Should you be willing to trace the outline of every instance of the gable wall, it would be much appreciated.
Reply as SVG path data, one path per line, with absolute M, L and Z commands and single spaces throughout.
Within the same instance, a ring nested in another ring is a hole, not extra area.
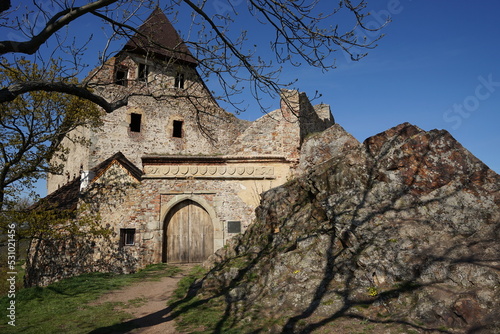
M 270 155 L 286 157 L 290 162 L 294 163 L 299 160 L 301 145 L 305 138 L 310 134 L 323 131 L 335 123 L 331 114 L 329 106 L 325 105 L 312 106 L 306 95 L 297 91 L 289 90 L 282 90 L 280 104 L 280 108 L 265 115 L 253 122 L 242 134 L 237 137 L 234 143 L 230 148 L 229 153 L 238 156 L 255 156 Z
M 113 58 L 105 65 L 90 75 L 94 83 L 96 92 L 112 101 L 126 94 L 131 94 L 128 105 L 108 114 L 103 114 L 103 126 L 99 129 L 77 129 L 68 136 L 84 136 L 89 142 L 88 146 L 75 144 L 66 139 L 63 144 L 70 151 L 62 175 L 48 175 L 48 191 L 49 193 L 81 174 L 79 169 L 88 170 L 117 152 L 121 152 L 138 167 L 142 168 L 141 157 L 148 154 L 189 155 L 223 154 L 235 139 L 248 125 L 247 121 L 240 120 L 220 108 L 206 89 L 194 68 L 178 64 L 149 60 L 133 54 L 122 59 Z M 127 88 L 113 83 L 114 71 L 116 63 L 126 66 L 129 70 L 128 74 L 129 82 Z M 137 65 L 139 61 L 151 64 L 149 76 L 150 82 L 136 82 Z M 141 114 L 141 132 L 130 131 L 131 113 Z M 179 69 L 185 73 L 185 89 L 174 88 L 175 74 Z M 173 121 L 183 121 L 183 138 L 173 138 Z

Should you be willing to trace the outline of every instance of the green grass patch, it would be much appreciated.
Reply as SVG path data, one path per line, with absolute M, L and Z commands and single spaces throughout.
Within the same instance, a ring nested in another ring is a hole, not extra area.
M 127 275 L 119 275 L 108 273 L 94 273 L 86 274 L 60 281 L 43 288 L 37 287 L 22 289 L 16 293 L 16 327 L 9 326 L 5 311 L 3 311 L 0 323 L 0 333 L 32 333 L 36 334 L 51 333 L 86 333 L 99 328 L 114 326 L 118 328 L 123 321 L 131 317 L 131 315 L 119 310 L 121 303 L 106 303 L 99 305 L 87 305 L 106 292 L 122 288 L 135 282 L 154 279 L 167 276 L 171 276 L 180 271 L 181 269 L 163 264 L 150 266 L 136 273 Z M 0 309 L 6 310 L 10 301 L 6 296 L 0 299 Z
M 6 280 L 12 276 L 6 273 L 13 271 L 6 266 L 0 266 L 0 296 L 6 296 L 10 289 L 10 282 Z M 24 265 L 26 260 L 21 260 L 16 262 L 16 267 L 13 272 L 17 273 L 15 281 L 16 292 L 23 288 L 23 282 L 25 271 Z M 6 261 L 2 263 L 6 263 Z
M 177 320 L 177 328 L 181 331 L 188 331 L 191 333 L 213 333 L 223 316 L 224 312 L 224 303 L 221 298 L 215 299 L 211 299 L 207 301 L 199 299 L 198 297 L 194 297 L 181 304 L 174 310 L 180 312 L 180 316 Z M 225 334 L 228 331 L 224 331 Z
M 127 306 L 138 307 L 139 307 L 146 304 L 148 301 L 148 299 L 144 297 L 137 297 L 137 298 L 129 300 L 127 303 Z
M 179 281 L 178 286 L 173 295 L 170 301 L 170 305 L 174 307 L 172 313 L 178 314 L 177 323 L 177 328 L 182 331 L 188 331 L 191 333 L 212 333 L 214 329 L 222 318 L 224 313 L 224 303 L 222 298 L 204 300 L 196 296 L 189 296 L 188 292 L 197 279 L 201 278 L 205 273 L 202 267 L 198 266 L 193 268 L 191 272 L 185 277 Z
M 185 297 L 189 289 L 194 282 L 205 274 L 205 270 L 200 266 L 196 266 L 191 269 L 189 274 L 184 277 L 178 282 L 177 287 L 173 294 L 172 299 L 171 297 L 170 303 L 178 302 Z
M 242 269 L 248 266 L 249 261 L 247 257 L 245 256 L 239 256 L 231 259 L 227 265 L 228 268 L 234 267 L 235 268 Z
M 246 319 L 241 319 L 240 315 L 236 315 L 238 308 L 234 303 L 232 306 L 231 311 L 227 314 L 226 294 L 204 298 L 206 296 L 192 295 L 188 292 L 196 285 L 196 281 L 205 275 L 205 271 L 200 267 L 195 267 L 191 273 L 178 282 L 178 287 L 169 303 L 173 309 L 171 313 L 176 316 L 176 325 L 178 330 L 182 332 L 187 332 L 191 334 L 207 334 L 216 332 L 220 332 L 226 334 L 238 334 L 254 332 L 254 328 L 266 321 L 275 323 L 276 319 L 267 320 L 269 319 L 254 319 L 250 322 Z

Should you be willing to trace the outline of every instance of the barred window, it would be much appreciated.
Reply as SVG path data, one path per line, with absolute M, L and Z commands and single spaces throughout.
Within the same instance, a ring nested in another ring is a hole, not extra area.
M 136 229 L 130 228 L 126 228 L 124 229 L 120 229 L 120 244 L 122 247 L 125 246 L 130 246 L 135 245 L 135 237 Z

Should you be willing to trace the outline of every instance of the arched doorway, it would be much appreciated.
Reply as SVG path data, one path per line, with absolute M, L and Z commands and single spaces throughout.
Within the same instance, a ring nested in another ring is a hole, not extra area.
M 199 204 L 191 200 L 184 200 L 173 207 L 168 213 L 165 219 L 164 230 L 163 261 L 170 263 L 181 263 L 202 262 L 208 258 L 214 251 L 214 230 L 210 216 L 206 210 Z

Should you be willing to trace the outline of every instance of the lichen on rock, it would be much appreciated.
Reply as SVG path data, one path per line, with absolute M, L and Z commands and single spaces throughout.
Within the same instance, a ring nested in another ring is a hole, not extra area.
M 246 232 L 212 258 L 213 267 L 204 279 L 198 294 L 204 296 L 228 294 L 227 309 L 237 317 L 245 318 L 252 314 L 258 327 L 259 317 L 282 319 L 280 330 L 284 333 L 308 332 L 346 318 L 357 317 L 373 323 L 404 324 L 418 331 L 477 332 L 489 333 L 500 328 L 498 321 L 500 276 L 499 271 L 500 177 L 465 149 L 446 131 L 425 131 L 407 122 L 359 143 L 338 125 L 309 138 L 303 145 L 303 153 L 299 167 L 303 175 L 262 195 L 262 201 L 256 212 L 257 220 Z

